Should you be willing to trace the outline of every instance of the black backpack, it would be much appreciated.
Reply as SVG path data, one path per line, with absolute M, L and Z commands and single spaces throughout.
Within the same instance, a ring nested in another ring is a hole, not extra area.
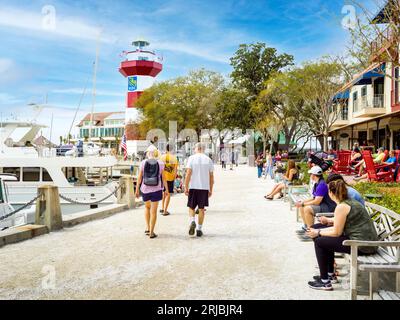
M 144 170 L 143 183 L 148 186 L 158 186 L 159 184 L 160 174 L 160 170 L 158 161 L 155 159 L 150 159 L 145 162 Z

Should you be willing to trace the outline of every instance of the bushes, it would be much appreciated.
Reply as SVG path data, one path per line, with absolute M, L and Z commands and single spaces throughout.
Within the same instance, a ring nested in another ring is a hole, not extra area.
M 354 188 L 360 192 L 364 196 L 367 194 L 379 194 L 383 196 L 382 198 L 369 199 L 367 200 L 371 202 L 380 205 L 397 213 L 400 213 L 400 185 L 397 183 L 388 183 L 366 182 L 362 182 L 355 185 Z

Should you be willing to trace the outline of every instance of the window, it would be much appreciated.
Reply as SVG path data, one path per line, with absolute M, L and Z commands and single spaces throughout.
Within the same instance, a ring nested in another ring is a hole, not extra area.
M 367 86 L 365 86 L 361 88 L 361 96 L 363 97 L 367 95 Z
M 45 182 L 51 182 L 53 181 L 47 170 L 43 168 L 42 171 L 42 181 Z
M 23 179 L 21 179 L 25 182 L 33 182 L 40 181 L 40 168 L 38 167 L 24 167 L 22 171 L 22 175 Z
M 358 100 L 357 102 L 358 97 L 358 93 L 357 91 L 353 93 L 353 112 L 357 112 L 358 110 Z
M 7 167 L 3 168 L 3 173 L 7 174 L 11 174 L 16 176 L 18 181 L 20 181 L 21 173 L 20 175 L 21 169 L 18 167 Z
M 348 120 L 348 107 L 347 103 L 344 103 L 342 106 L 342 112 L 341 117 L 342 115 L 342 120 Z

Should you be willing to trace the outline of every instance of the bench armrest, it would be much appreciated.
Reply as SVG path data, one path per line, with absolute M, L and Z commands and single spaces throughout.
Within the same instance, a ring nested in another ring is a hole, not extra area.
M 361 246 L 366 247 L 380 247 L 378 246 L 385 247 L 400 247 L 400 241 L 370 241 L 350 240 L 345 240 L 343 243 L 344 246 L 348 246 L 357 247 Z
M 400 272 L 400 265 L 361 265 L 359 266 L 360 270 L 370 272 L 378 272 L 376 271 L 385 272 Z
M 318 213 L 317 212 L 316 217 L 327 217 L 329 218 L 334 217 L 334 213 L 330 212 L 325 212 L 327 213 Z

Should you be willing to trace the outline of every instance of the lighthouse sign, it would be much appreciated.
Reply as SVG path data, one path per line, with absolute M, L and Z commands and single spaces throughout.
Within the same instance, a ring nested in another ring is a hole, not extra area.
M 136 91 L 137 89 L 137 76 L 131 76 L 129 77 L 128 78 L 128 91 L 131 92 Z

